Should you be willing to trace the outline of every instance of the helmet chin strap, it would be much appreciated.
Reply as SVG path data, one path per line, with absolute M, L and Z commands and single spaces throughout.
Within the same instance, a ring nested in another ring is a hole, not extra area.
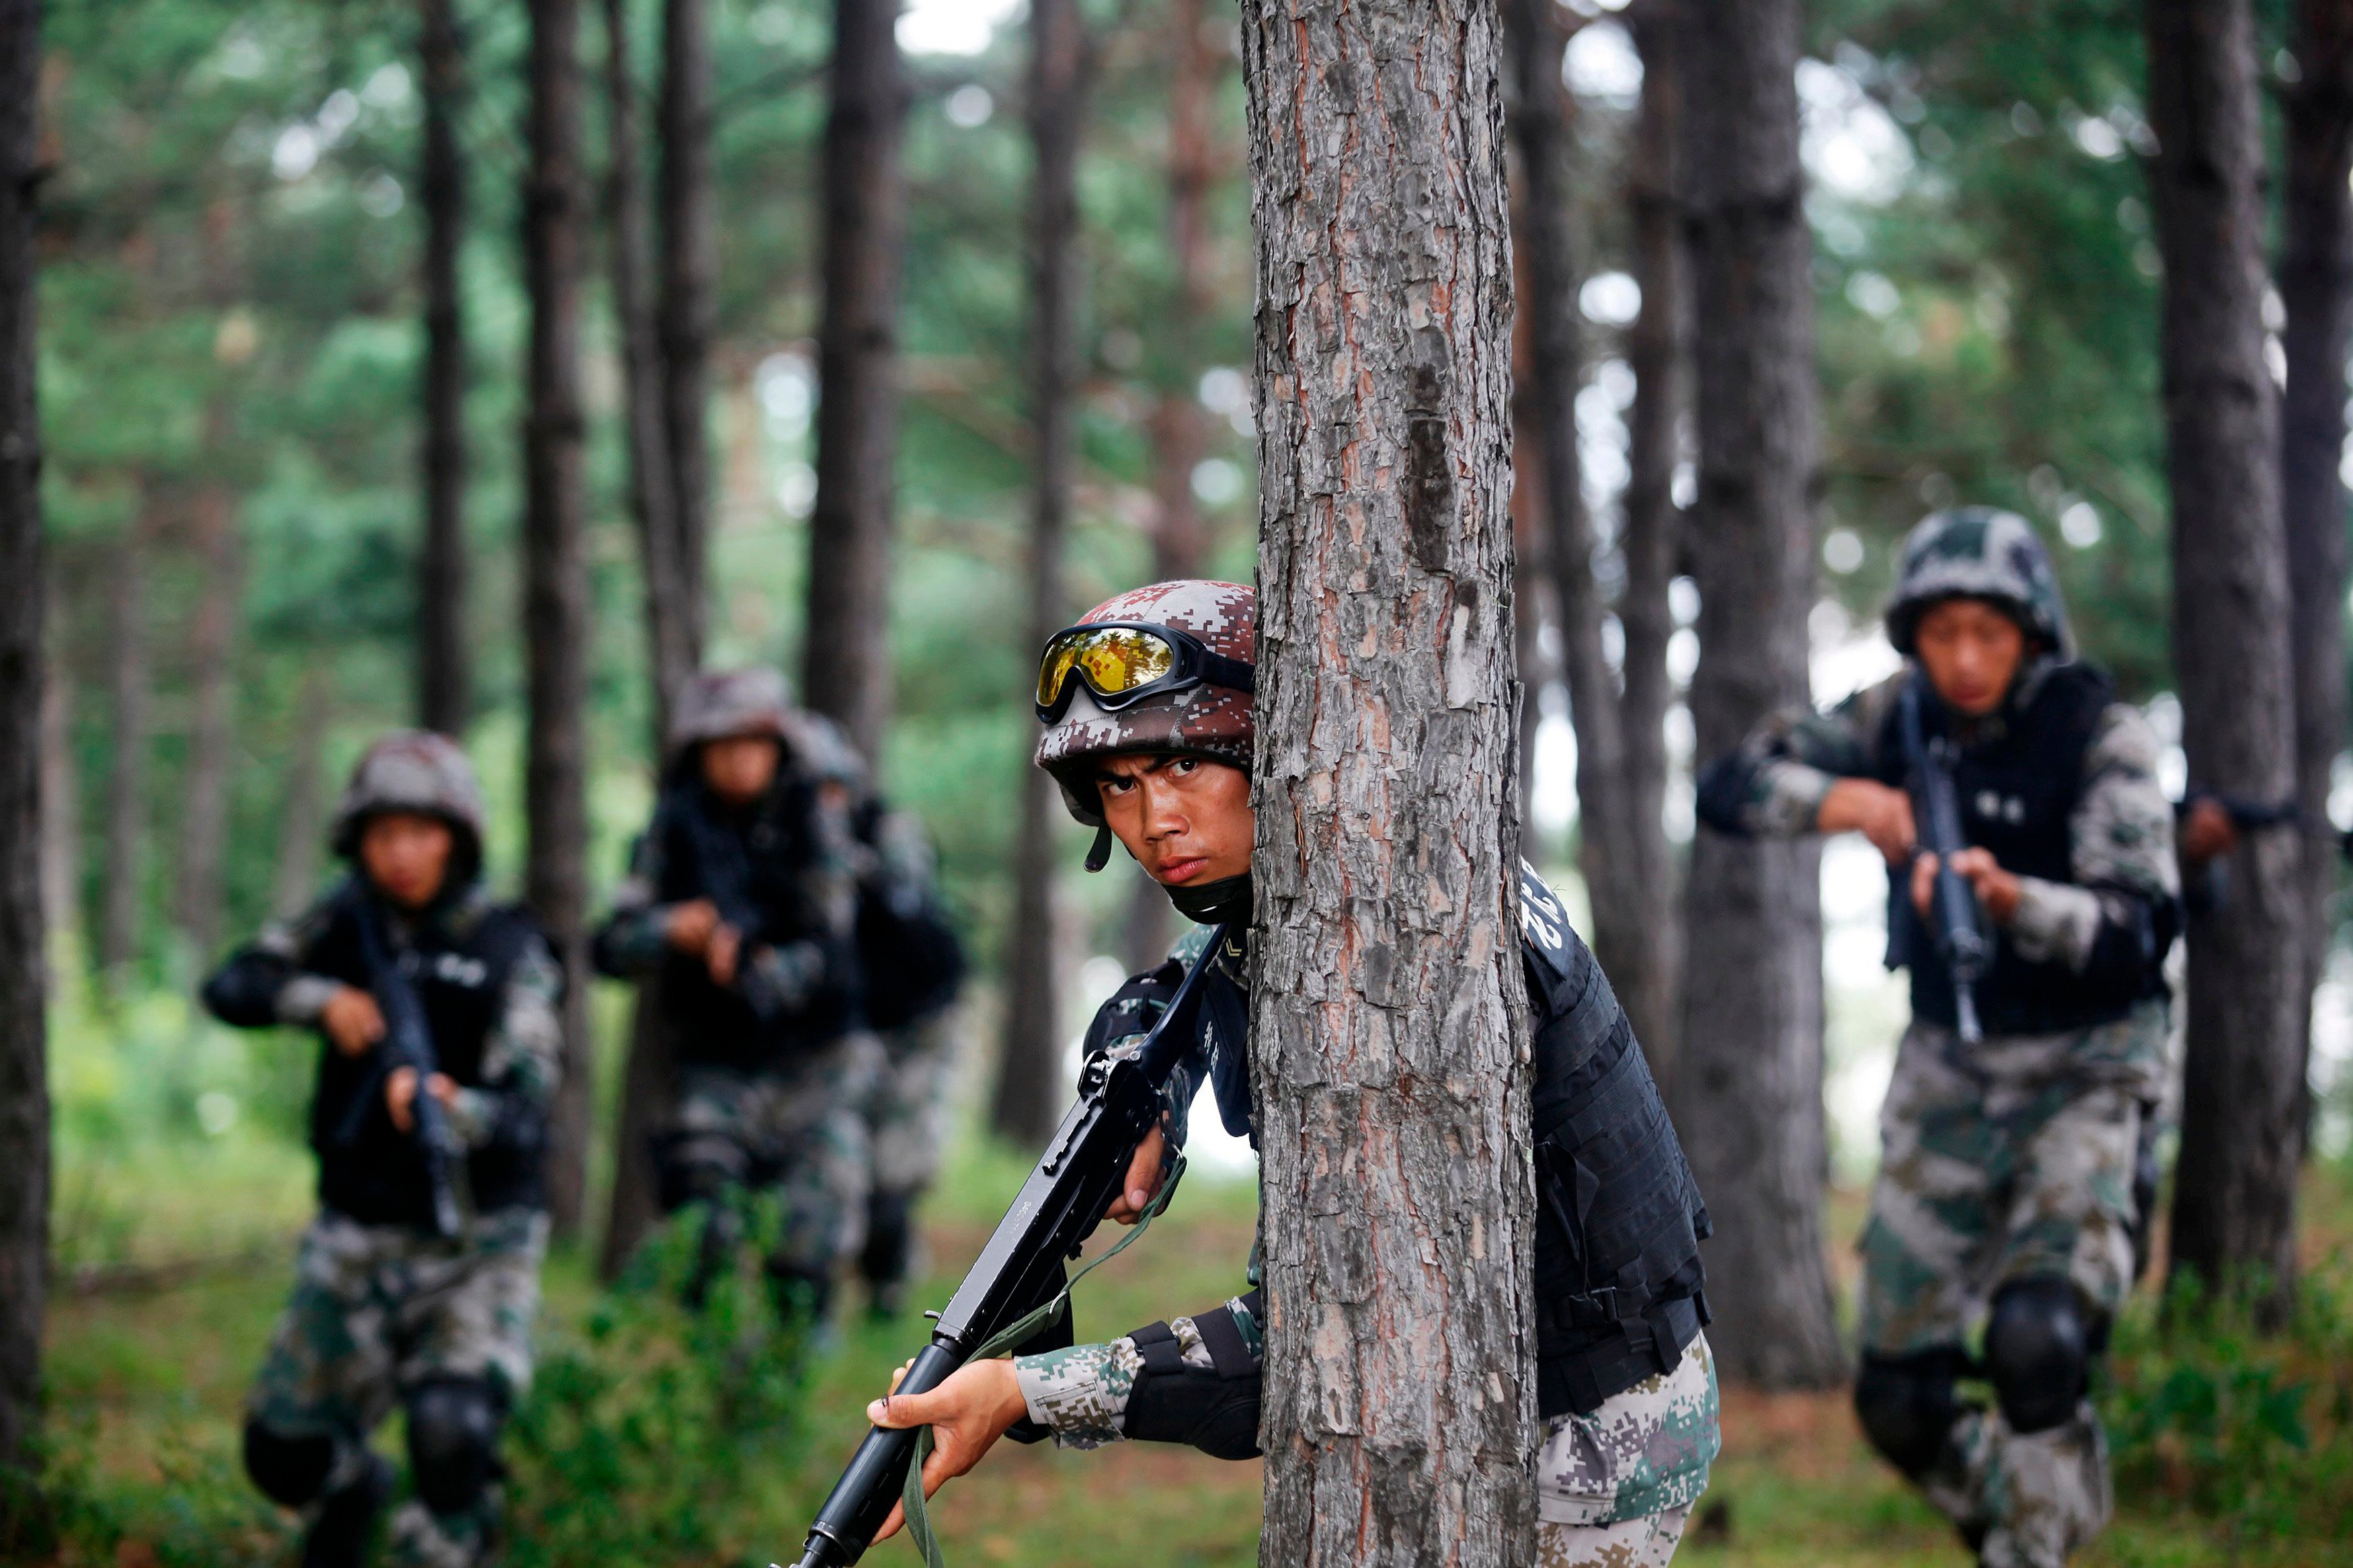
M 1252 882 L 1250 873 L 1247 872 L 1198 886 L 1167 887 L 1164 889 L 1177 910 L 1188 919 L 1204 926 L 1233 921 L 1246 928 L 1252 910 Z
M 1113 836 L 1106 823 L 1099 826 L 1097 834 L 1084 862 L 1084 869 L 1090 873 L 1098 873 L 1105 868 L 1111 856 Z

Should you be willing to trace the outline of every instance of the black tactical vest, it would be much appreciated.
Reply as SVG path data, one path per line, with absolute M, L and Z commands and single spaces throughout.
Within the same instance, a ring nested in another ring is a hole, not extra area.
M 484 1050 L 500 1020 L 506 983 L 537 929 L 528 913 L 514 906 L 494 905 L 414 923 L 387 920 L 385 924 L 426 1014 L 440 1070 L 463 1087 L 480 1087 Z M 355 1143 L 340 1141 L 356 1094 L 382 1094 L 373 1056 L 349 1058 L 322 1041 L 318 1086 L 311 1114 L 311 1140 L 320 1161 L 319 1196 L 322 1205 L 370 1224 L 429 1224 L 431 1196 L 415 1139 L 396 1131 L 380 1103 L 362 1117 Z M 510 1108 L 489 1143 L 469 1153 L 466 1184 L 476 1213 L 543 1205 L 544 1116 L 516 1113 Z M 369 984 L 353 918 L 341 908 L 301 962 L 304 970 L 363 989 Z
M 1989 849 L 2005 870 L 2057 883 L 2073 883 L 2071 819 L 2081 795 L 2084 757 L 2114 696 L 2107 677 L 2092 666 L 2070 661 L 2047 670 L 2028 703 L 2010 709 L 1993 734 L 1961 750 L 1953 772 L 1963 836 L 1968 844 Z M 2137 1000 L 2162 993 L 2161 950 L 2143 970 L 2083 975 L 2058 963 L 2031 963 L 2019 955 L 2006 933 L 1996 929 L 1993 962 L 1975 994 L 1984 1029 L 1990 1035 L 2042 1034 L 2087 1027 L 2125 1016 Z M 1908 962 L 1913 1016 L 1950 1027 L 1957 1023 L 1950 973 L 1908 899 L 1909 870 L 1891 871 L 1891 921 L 1906 923 L 1891 945 Z M 1899 705 L 1892 705 L 1877 743 L 1880 781 L 1900 789 L 1908 784 Z M 1942 702 L 1930 699 L 1919 704 L 1924 739 L 1932 743 L 1950 730 L 1951 716 Z

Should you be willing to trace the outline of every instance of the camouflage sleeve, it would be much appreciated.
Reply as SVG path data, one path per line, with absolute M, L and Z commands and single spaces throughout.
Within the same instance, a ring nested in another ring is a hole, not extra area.
M 633 845 L 628 872 L 616 892 L 613 909 L 592 940 L 592 963 L 598 973 L 613 978 L 640 978 L 658 968 L 666 952 L 670 907 L 657 902 L 655 890 L 660 881 L 657 835 L 649 830 Z
M 2116 702 L 2104 715 L 2084 757 L 2083 785 L 2070 823 L 2072 883 L 2021 877 L 2020 903 L 2008 930 L 2019 955 L 2033 962 L 2060 962 L 2081 974 L 2111 963 L 2143 963 L 2149 945 L 2170 937 L 2172 906 L 2179 892 L 2171 808 L 2156 776 L 2158 744 L 2154 731 L 2137 708 Z
M 207 1009 L 223 1022 L 237 1027 L 266 1027 L 275 1025 L 315 1026 L 327 1003 L 343 988 L 343 982 L 308 971 L 304 965 L 332 916 L 332 900 L 322 900 L 296 920 L 271 921 L 251 942 L 233 952 L 205 984 L 201 996 Z
M 1793 837 L 1814 832 L 1822 800 L 1837 778 L 1868 776 L 1874 772 L 1876 738 L 1905 677 L 1901 674 L 1854 694 L 1828 710 L 1791 709 L 1765 721 L 1737 749 L 1709 765 L 1698 783 L 1698 816 L 1717 832 L 1743 837 Z
M 506 982 L 499 1020 L 483 1050 L 480 1085 L 460 1089 L 448 1117 L 458 1138 L 470 1148 L 491 1143 L 518 1116 L 536 1123 L 552 1107 L 562 1069 L 562 971 L 543 940 L 533 934 L 513 963 Z
M 1106 1343 L 1079 1345 L 1038 1355 L 1014 1358 L 1015 1373 L 1031 1421 L 1053 1435 L 1059 1447 L 1092 1448 L 1125 1438 L 1127 1409 L 1145 1363 L 1131 1335 Z M 1193 1317 L 1179 1317 L 1169 1323 L 1186 1366 L 1206 1373 L 1214 1371 L 1213 1358 Z M 1253 1358 L 1263 1354 L 1262 1333 L 1253 1313 L 1240 1298 L 1224 1303 Z

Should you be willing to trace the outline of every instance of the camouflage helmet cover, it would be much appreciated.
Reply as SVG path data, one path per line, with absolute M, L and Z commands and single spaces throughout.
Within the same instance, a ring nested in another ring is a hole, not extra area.
M 682 681 L 673 701 L 665 744 L 666 761 L 674 766 L 694 746 L 713 740 L 754 736 L 789 740 L 792 721 L 788 692 L 783 674 L 770 668 L 753 667 L 738 669 L 698 671 Z
M 440 818 L 465 836 L 464 852 L 478 864 L 485 828 L 485 812 L 476 775 L 463 751 L 449 739 L 430 731 L 406 730 L 390 732 L 371 744 L 355 766 L 335 809 L 331 828 L 331 846 L 336 854 L 348 858 L 356 854 L 360 834 L 366 818 L 385 812 L 410 812 Z
M 1182 752 L 1206 756 L 1247 770 L 1250 765 L 1254 734 L 1251 694 L 1206 683 L 1181 691 L 1150 696 L 1115 713 L 1103 710 L 1081 683 L 1060 718 L 1047 724 L 1035 751 L 1034 762 L 1055 776 L 1071 816 L 1091 827 L 1103 826 L 1098 790 L 1082 765 L 1105 755 L 1137 752 Z M 1256 662 L 1255 592 L 1248 585 L 1204 580 L 1178 580 L 1151 584 L 1111 598 L 1087 613 L 1077 625 L 1118 621 L 1155 623 L 1189 633 L 1215 653 L 1247 663 Z
M 1888 639 L 1903 655 L 1913 656 L 1917 627 L 1923 615 L 1937 602 L 1957 597 L 1982 598 L 2000 605 L 2052 653 L 2062 658 L 2073 658 L 2073 642 L 2051 557 L 2028 521 L 2014 512 L 1988 507 L 1964 507 L 1933 513 L 1915 525 L 1905 540 L 1896 590 L 1884 616 Z

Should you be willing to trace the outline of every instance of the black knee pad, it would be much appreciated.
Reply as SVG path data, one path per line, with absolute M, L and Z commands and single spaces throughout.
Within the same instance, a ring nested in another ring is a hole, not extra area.
M 1210 1370 L 1187 1367 L 1164 1373 L 1145 1373 L 1134 1380 L 1124 1424 L 1124 1435 L 1133 1440 L 1183 1443 L 1219 1459 L 1238 1460 L 1260 1457 L 1259 1437 L 1262 1385 L 1258 1379 L 1226 1379 Z
M 418 1498 L 437 1515 L 458 1515 L 471 1509 L 500 1473 L 495 1445 L 504 1414 L 504 1402 L 488 1384 L 473 1379 L 444 1379 L 423 1384 L 407 1397 L 407 1437 L 414 1485 Z
M 1953 1426 L 1967 1409 L 1956 1395 L 1955 1385 L 1967 1363 L 1963 1353 L 1957 1346 L 1897 1357 L 1864 1353 L 1854 1391 L 1855 1408 L 1865 1434 L 1874 1447 L 1901 1471 L 1915 1479 L 1928 1473 L 1942 1453 Z
M 2098 1347 L 2095 1327 L 2071 1282 L 2053 1275 L 2016 1279 L 2001 1287 L 1994 1297 L 1986 1331 L 1985 1371 L 2007 1425 L 2014 1433 L 2028 1434 L 2058 1427 L 2072 1418 L 2087 1388 L 2092 1362 Z
M 877 1191 L 869 1195 L 867 1239 L 860 1259 L 861 1276 L 871 1284 L 889 1284 L 900 1280 L 907 1271 L 912 1238 L 912 1194 Z
M 248 1475 L 264 1495 L 285 1508 L 301 1508 L 320 1499 L 334 1460 L 334 1443 L 328 1435 L 315 1433 L 291 1436 L 278 1433 L 257 1419 L 248 1421 L 243 1433 L 243 1458 Z

